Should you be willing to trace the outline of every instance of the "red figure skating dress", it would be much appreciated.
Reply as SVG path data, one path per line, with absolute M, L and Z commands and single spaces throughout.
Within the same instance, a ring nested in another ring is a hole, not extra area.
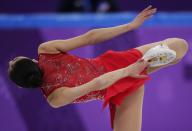
M 43 72 L 43 83 L 41 88 L 45 97 L 46 97 L 52 92 L 56 89 L 63 86 L 70 87 L 74 87 L 86 83 L 90 81 L 94 78 L 99 76 L 105 73 L 125 67 L 135 62 L 143 56 L 141 52 L 135 48 L 130 50 L 122 51 L 116 51 L 110 50 L 95 58 L 82 58 L 75 55 L 70 54 L 66 52 L 62 52 L 57 54 L 49 54 L 43 53 L 39 54 L 38 58 L 38 62 L 39 66 Z M 120 105 L 124 98 L 133 91 L 138 88 L 146 82 L 150 77 L 144 78 L 135 78 L 127 77 L 118 81 L 114 84 L 106 89 L 91 92 L 74 100 L 73 103 L 87 102 L 93 100 L 103 100 L 103 109 L 109 104 L 111 119 L 111 126 L 113 129 L 113 122 L 116 108 L 115 105 Z M 141 73 L 142 74 L 146 74 L 146 69 Z

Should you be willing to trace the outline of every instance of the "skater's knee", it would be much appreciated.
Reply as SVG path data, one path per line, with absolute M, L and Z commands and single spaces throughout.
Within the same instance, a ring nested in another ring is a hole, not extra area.
M 181 38 L 169 38 L 164 41 L 167 41 L 168 46 L 174 50 L 176 51 L 177 56 L 177 60 L 175 61 L 176 63 L 182 59 L 184 57 L 188 50 L 188 42 L 185 40 Z

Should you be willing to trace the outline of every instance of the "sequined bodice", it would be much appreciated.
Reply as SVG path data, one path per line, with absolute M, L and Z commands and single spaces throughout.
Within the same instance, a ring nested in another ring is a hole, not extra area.
M 41 87 L 41 88 L 43 92 L 46 97 L 52 92 L 56 89 L 63 86 L 71 87 L 71 88 L 88 82 L 92 80 L 92 79 L 101 75 L 106 72 L 105 68 L 99 60 L 95 58 L 81 58 L 77 56 L 64 52 L 56 54 L 45 54 L 43 53 L 39 55 L 38 60 L 39 66 L 43 72 L 43 83 Z M 85 102 L 96 99 L 103 99 L 105 94 L 106 90 L 101 90 L 97 91 L 94 91 L 79 98 L 74 101 L 72 103 Z

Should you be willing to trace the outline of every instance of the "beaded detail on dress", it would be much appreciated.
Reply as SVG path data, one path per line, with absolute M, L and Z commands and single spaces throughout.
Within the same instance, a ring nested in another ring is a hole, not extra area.
M 39 66 L 43 72 L 43 81 L 44 81 L 41 87 L 41 88 L 43 92 L 46 97 L 57 88 L 64 86 L 69 87 L 74 87 L 79 85 L 84 84 L 101 75 L 105 73 L 106 71 L 105 67 L 100 62 L 98 59 L 94 58 L 81 58 L 77 56 L 69 54 L 65 52 L 61 52 L 63 53 L 53 54 L 39 54 L 38 61 Z M 106 92 L 106 90 L 100 90 L 98 91 L 94 91 L 80 97 L 73 101 L 73 103 L 87 102 L 93 100 L 97 99 L 102 100 L 104 99 L 104 95 Z

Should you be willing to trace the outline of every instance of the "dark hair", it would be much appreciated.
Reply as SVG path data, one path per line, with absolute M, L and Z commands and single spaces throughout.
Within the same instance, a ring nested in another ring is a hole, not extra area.
M 42 83 L 42 78 L 43 74 L 39 67 L 36 63 L 29 59 L 25 58 L 22 59 L 17 61 L 16 62 L 13 66 L 11 70 L 9 70 L 9 76 L 12 81 L 19 86 L 25 88 L 35 88 L 39 87 Z

